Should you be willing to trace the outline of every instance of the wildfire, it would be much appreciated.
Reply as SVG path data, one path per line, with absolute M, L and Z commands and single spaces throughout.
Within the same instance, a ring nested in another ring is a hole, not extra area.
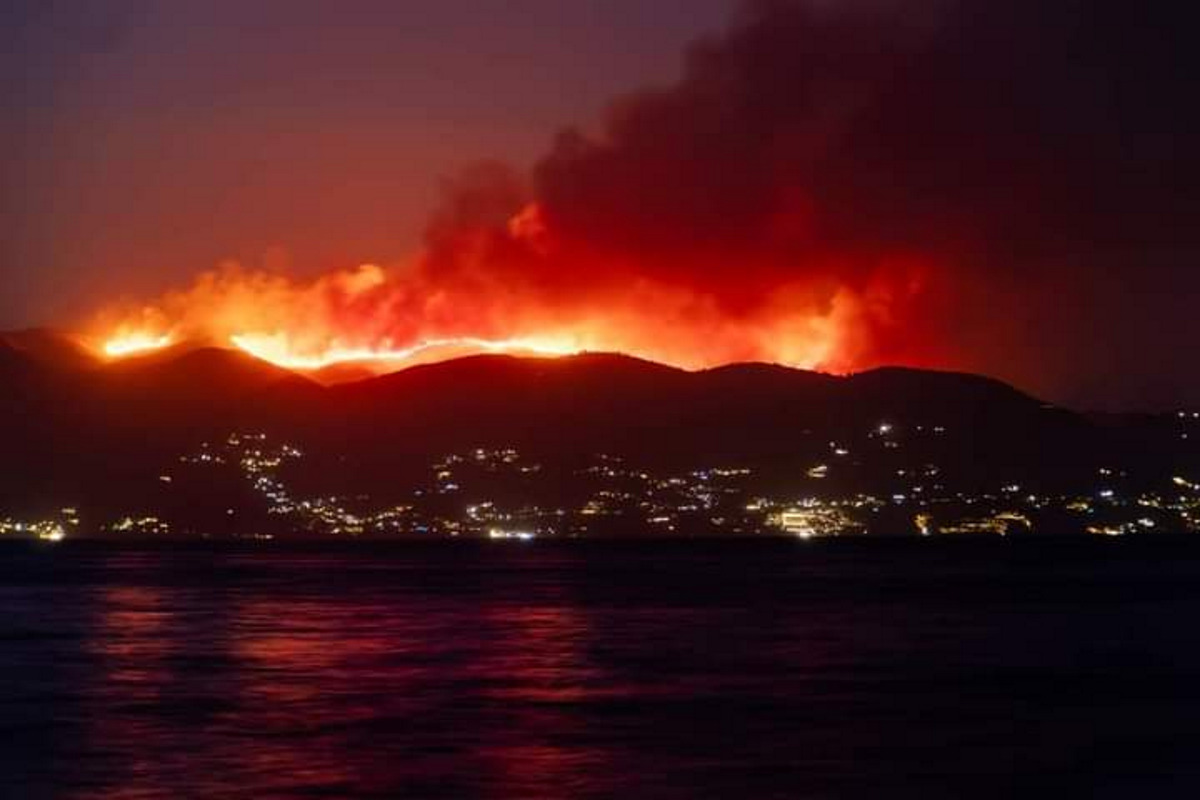
M 230 341 L 236 347 L 260 359 L 288 369 L 309 371 L 346 363 L 377 363 L 402 364 L 416 361 L 425 356 L 477 353 L 510 353 L 550 357 L 578 354 L 582 350 L 567 343 L 537 338 L 520 338 L 491 340 L 474 337 L 441 338 L 424 340 L 407 347 L 347 347 L 332 345 L 317 351 L 298 351 L 284 334 L 241 334 L 231 336 Z
M 105 355 L 111 358 L 119 358 L 160 349 L 169 346 L 174 341 L 169 334 L 161 335 L 156 335 L 143 332 L 120 332 L 103 343 L 102 348 Z
M 387 279 L 378 267 L 366 266 L 304 282 L 236 270 L 203 276 L 192 290 L 167 295 L 159 304 L 122 314 L 119 310 L 95 328 L 115 332 L 98 337 L 100 351 L 111 360 L 186 342 L 223 344 L 285 369 L 309 372 L 349 363 L 380 373 L 425 363 L 487 352 L 553 358 L 590 351 L 621 353 L 687 369 L 700 369 L 738 361 L 769 361 L 804 368 L 838 369 L 844 362 L 863 306 L 854 296 L 835 295 L 823 308 L 801 293 L 781 292 L 755 314 L 732 318 L 708 299 L 674 288 L 641 284 L 607 296 L 570 299 L 556 305 L 525 297 L 435 287 L 428 296 L 402 279 Z
M 590 352 L 620 353 L 687 369 L 702 369 L 736 362 L 765 361 L 801 368 L 840 371 L 859 367 L 880 326 L 913 285 L 909 269 L 883 270 L 857 288 L 801 279 L 760 288 L 754 302 L 741 308 L 728 308 L 714 293 L 675 283 L 639 278 L 584 284 L 571 293 L 524 278 L 469 270 L 444 274 L 427 260 L 389 270 L 369 264 L 300 281 L 277 272 L 245 270 L 234 264 L 200 275 L 190 288 L 169 292 L 153 304 L 110 309 L 93 324 L 93 330 L 116 332 L 98 337 L 105 356 L 115 359 L 184 342 L 222 344 L 286 369 L 311 373 L 345 363 L 380 374 L 418 364 L 483 353 L 551 357 Z

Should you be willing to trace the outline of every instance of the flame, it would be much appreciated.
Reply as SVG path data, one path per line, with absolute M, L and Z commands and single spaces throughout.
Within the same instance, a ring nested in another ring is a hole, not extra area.
M 122 331 L 105 340 L 101 349 L 106 356 L 115 359 L 148 352 L 164 348 L 172 344 L 174 338 L 169 334 L 158 335 L 142 331 Z
M 503 353 L 555 358 L 590 351 L 620 353 L 687 369 L 699 369 L 741 361 L 767 361 L 800 368 L 836 371 L 857 365 L 855 347 L 863 319 L 872 314 L 870 294 L 840 289 L 831 292 L 801 284 L 781 286 L 750 313 L 730 313 L 713 298 L 679 287 L 642 281 L 578 296 L 544 298 L 525 287 L 429 286 L 405 274 L 391 274 L 372 264 L 330 274 L 306 282 L 232 266 L 202 275 L 190 289 L 169 293 L 155 304 L 124 311 L 111 308 L 94 329 L 109 333 L 94 338 L 107 358 L 118 358 L 159 349 L 180 342 L 221 343 L 278 366 L 295 371 L 315 371 L 350 362 L 380 374 L 416 364 L 481 353 Z
M 737 275 L 731 295 L 751 299 L 731 302 L 722 289 L 612 268 L 608 262 L 585 258 L 575 262 L 559 251 L 544 220 L 532 206 L 513 218 L 505 229 L 483 236 L 502 252 L 479 254 L 470 235 L 456 245 L 449 260 L 430 251 L 412 263 L 386 268 L 372 264 L 330 272 L 308 280 L 294 280 L 279 272 L 247 270 L 233 262 L 199 276 L 190 288 L 169 292 L 150 305 L 107 309 L 92 329 L 114 332 L 100 339 L 110 359 L 156 349 L 178 342 L 221 343 L 286 369 L 310 372 L 348 363 L 380 374 L 422 363 L 482 353 L 505 353 L 548 357 L 590 352 L 620 353 L 686 369 L 702 369 L 735 362 L 760 361 L 807 369 L 843 371 L 868 364 L 882 326 L 893 325 L 892 314 L 920 290 L 922 264 L 893 259 L 875 265 L 856 283 L 800 272 L 773 283 Z
M 362 347 L 331 345 L 319 351 L 306 352 L 295 348 L 286 334 L 249 333 L 232 335 L 229 340 L 234 346 L 260 359 L 285 368 L 300 371 L 311 371 L 346 363 L 370 364 L 383 362 L 397 365 L 414 362 L 429 354 L 508 353 L 549 357 L 556 357 L 577 354 L 582 350 L 566 343 L 536 338 L 520 338 L 493 340 L 471 337 L 444 338 L 423 340 L 407 347 Z

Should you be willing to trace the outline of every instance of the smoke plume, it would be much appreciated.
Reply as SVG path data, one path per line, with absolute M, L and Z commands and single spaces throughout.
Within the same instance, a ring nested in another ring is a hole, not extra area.
M 1058 396 L 1092 386 L 1111 367 L 1134 369 L 1146 359 L 1104 332 L 1114 315 L 1149 325 L 1136 303 L 1140 291 L 1196 289 L 1176 263 L 1196 250 L 1196 114 L 1186 97 L 1195 65 L 1176 11 L 1113 2 L 989 0 L 783 0 L 745 4 L 728 30 L 690 47 L 679 82 L 618 98 L 593 128 L 563 130 L 528 175 L 492 163 L 469 169 L 451 185 L 429 223 L 424 251 L 406 264 L 355 269 L 307 281 L 226 267 L 122 320 L 182 336 L 258 336 L 276 354 L 395 350 L 456 337 L 543 343 L 549 348 L 621 350 L 691 367 L 754 359 L 842 371 L 895 362 L 978 369 L 1033 383 Z

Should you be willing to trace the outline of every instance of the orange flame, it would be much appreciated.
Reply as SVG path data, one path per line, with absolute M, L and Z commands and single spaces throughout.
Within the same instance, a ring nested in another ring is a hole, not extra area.
M 471 234 L 458 243 L 452 263 L 427 253 L 413 264 L 388 270 L 372 263 L 299 282 L 276 272 L 246 270 L 234 263 L 201 275 L 189 289 L 167 293 L 152 305 L 108 311 L 98 328 L 111 333 L 100 337 L 104 354 L 114 359 L 188 341 L 219 343 L 288 369 L 310 372 L 349 362 L 380 373 L 415 364 L 480 353 L 562 356 L 586 351 L 622 353 L 692 370 L 745 360 L 773 362 L 795 367 L 839 371 L 864 365 L 875 328 L 919 290 L 921 266 L 902 262 L 883 262 L 855 287 L 805 272 L 770 285 L 750 284 L 753 302 L 731 308 L 714 286 L 709 289 L 644 277 L 633 271 L 556 253 L 554 240 L 533 205 L 511 220 L 499 235 L 518 261 L 511 269 L 503 254 L 478 255 Z M 578 283 L 563 278 L 578 274 Z
M 292 370 L 310 371 L 345 363 L 369 364 L 382 362 L 399 365 L 439 353 L 458 354 L 479 352 L 496 353 L 510 353 L 550 357 L 577 354 L 581 349 L 547 339 L 531 338 L 518 338 L 502 340 L 490 340 L 473 337 L 464 337 L 422 340 L 411 346 L 397 348 L 386 345 L 378 347 L 360 347 L 332 345 L 320 351 L 305 352 L 292 346 L 287 335 L 282 333 L 267 334 L 251 333 L 231 336 L 230 341 L 236 347 L 260 359 Z
M 202 276 L 191 289 L 166 295 L 156 305 L 109 317 L 108 335 L 98 337 L 103 354 L 116 359 L 189 341 L 222 343 L 289 370 L 312 371 L 351 362 L 380 373 L 414 364 L 479 353 L 507 353 L 551 357 L 585 352 L 617 352 L 694 370 L 737 361 L 768 361 L 802 368 L 838 370 L 855 365 L 856 325 L 869 312 L 869 297 L 840 288 L 827 297 L 806 286 L 782 286 L 750 315 L 730 315 L 713 299 L 680 288 L 645 283 L 558 304 L 525 297 L 495 297 L 486 291 L 438 288 L 427 290 L 370 265 L 297 283 L 278 275 L 245 271 L 233 266 Z
M 107 339 L 103 344 L 101 348 L 105 355 L 111 358 L 118 358 L 145 353 L 164 348 L 172 344 L 172 338 L 169 334 L 157 335 L 142 331 L 122 331 Z

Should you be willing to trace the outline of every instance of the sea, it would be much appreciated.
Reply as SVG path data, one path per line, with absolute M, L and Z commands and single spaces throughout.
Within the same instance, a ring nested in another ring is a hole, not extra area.
M 198 543 L 3 542 L 0 548 L 0 796 L 7 798 L 496 798 L 1189 797 L 1200 797 L 1200 539 L 1142 539 L 749 541 Z

